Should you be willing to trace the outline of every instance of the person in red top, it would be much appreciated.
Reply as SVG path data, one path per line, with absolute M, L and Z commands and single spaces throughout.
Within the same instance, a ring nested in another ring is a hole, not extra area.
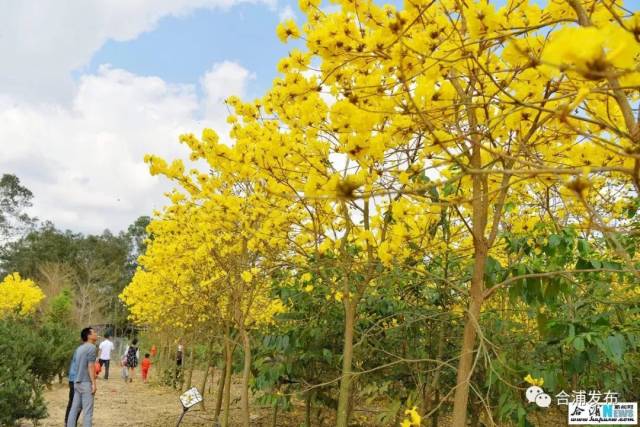
M 152 358 L 156 358 L 155 357 L 157 353 L 157 349 L 155 344 L 151 346 L 150 353 L 150 354 Z
M 146 353 L 144 358 L 141 363 L 142 378 L 145 383 L 147 382 L 148 372 L 151 366 L 150 354 Z

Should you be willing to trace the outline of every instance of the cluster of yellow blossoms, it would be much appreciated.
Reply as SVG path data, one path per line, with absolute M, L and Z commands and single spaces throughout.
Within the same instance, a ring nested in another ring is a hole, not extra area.
M 17 314 L 23 316 L 33 313 L 37 308 L 45 296 L 41 289 L 31 280 L 27 279 L 22 279 L 18 273 L 13 273 L 6 276 L 0 284 L 0 318 L 13 314 Z

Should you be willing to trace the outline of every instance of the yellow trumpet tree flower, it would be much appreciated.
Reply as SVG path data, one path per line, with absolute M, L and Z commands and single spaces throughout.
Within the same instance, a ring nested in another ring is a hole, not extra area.
M 0 284 L 0 317 L 4 317 L 13 314 L 24 316 L 28 315 L 34 312 L 45 297 L 41 289 L 30 279 L 22 279 L 18 273 L 13 273 L 6 276 Z

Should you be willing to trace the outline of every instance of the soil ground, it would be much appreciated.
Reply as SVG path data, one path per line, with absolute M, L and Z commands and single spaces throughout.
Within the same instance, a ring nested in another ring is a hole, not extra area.
M 93 427 L 172 427 L 176 425 L 182 411 L 182 407 L 178 397 L 180 392 L 169 387 L 160 385 L 155 377 L 151 374 L 148 383 L 144 384 L 138 376 L 132 383 L 125 382 L 117 372 L 112 372 L 109 380 L 105 380 L 100 376 L 97 383 L 98 389 L 95 399 L 93 423 Z M 64 416 L 68 399 L 68 383 L 54 384 L 45 394 L 49 416 L 37 423 L 37 427 L 61 427 L 64 423 Z M 206 411 L 198 406 L 189 411 L 180 426 L 208 426 L 213 427 L 214 395 L 208 393 L 209 384 L 205 396 Z M 240 409 L 239 404 L 240 384 L 238 379 L 234 379 L 232 387 L 230 422 L 231 427 L 239 426 Z M 253 406 L 252 411 L 252 427 L 272 426 L 272 412 L 270 408 L 261 408 Z M 295 418 L 295 414 L 279 414 L 277 426 L 282 427 L 296 426 L 300 424 Z M 202 373 L 194 372 L 194 385 L 201 385 Z M 23 423 L 20 427 L 34 427 L 33 423 Z M 82 414 L 78 426 L 82 426 Z
M 117 369 L 109 380 L 104 380 L 101 376 L 98 380 L 98 391 L 95 399 L 93 427 L 172 427 L 176 425 L 182 410 L 178 397 L 180 392 L 166 386 L 160 385 L 155 377 L 150 375 L 149 384 L 144 384 L 138 375 L 131 384 L 123 381 Z M 62 427 L 68 396 L 68 383 L 54 385 L 45 392 L 49 416 L 37 424 L 38 427 Z M 184 418 L 181 426 L 188 427 L 201 426 L 214 427 L 213 417 L 214 395 L 209 393 L 210 388 L 207 384 L 205 396 L 206 410 L 197 407 L 188 412 Z M 566 416 L 552 411 L 545 414 L 538 414 L 530 420 L 536 427 L 558 427 L 566 425 Z M 292 412 L 282 412 L 278 414 L 276 427 L 298 427 L 302 425 L 304 409 L 301 405 Z M 252 407 L 251 423 L 252 427 L 272 427 L 272 408 L 258 407 L 255 403 Z M 240 409 L 239 405 L 240 385 L 239 379 L 234 378 L 232 389 L 230 423 L 232 427 L 240 426 Z M 193 384 L 200 386 L 203 373 L 194 372 Z M 449 426 L 450 418 L 444 415 L 438 424 L 444 427 Z M 329 427 L 334 423 L 328 418 L 321 424 L 325 427 Z M 20 427 L 36 427 L 30 423 L 23 423 Z M 83 426 L 80 421 L 77 426 Z M 431 425 L 427 422 L 422 425 Z
M 180 414 L 181 408 L 175 392 L 168 388 L 143 383 L 139 380 L 132 383 L 125 383 L 121 378 L 117 377 L 106 380 L 98 379 L 98 389 L 94 403 L 94 427 L 111 426 L 115 427 L 128 426 L 158 426 L 158 420 L 177 419 L 176 415 Z M 68 384 L 56 384 L 44 394 L 48 407 L 49 417 L 38 424 L 45 427 L 62 426 L 68 399 Z

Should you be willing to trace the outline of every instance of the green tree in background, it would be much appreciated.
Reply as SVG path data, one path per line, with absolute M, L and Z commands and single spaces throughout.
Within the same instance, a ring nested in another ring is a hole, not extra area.
M 34 279 L 48 296 L 43 308 L 48 307 L 52 299 L 67 288 L 72 304 L 72 316 L 77 323 L 110 323 L 122 326 L 127 322 L 127 310 L 116 297 L 129 281 L 137 265 L 137 257 L 145 249 L 146 229 L 149 218 L 144 216 L 137 219 L 126 231 L 115 234 L 107 230 L 97 236 L 58 230 L 52 222 L 45 222 L 17 240 L 7 242 L 0 251 L 0 273 L 19 272 L 22 277 Z
M 25 209 L 30 207 L 33 196 L 32 192 L 21 184 L 17 176 L 10 174 L 4 174 L 0 179 L 0 242 L 7 241 L 34 224 L 35 220 L 25 213 Z

